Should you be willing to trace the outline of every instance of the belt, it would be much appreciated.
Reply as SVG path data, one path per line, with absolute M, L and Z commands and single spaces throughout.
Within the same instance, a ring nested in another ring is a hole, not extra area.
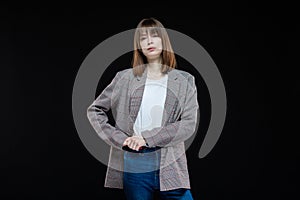
M 162 147 L 148 147 L 144 146 L 140 147 L 138 151 L 134 150 L 130 148 L 126 145 L 127 146 L 123 146 L 122 149 L 129 152 L 139 153 L 150 152 L 155 151 L 161 148 Z

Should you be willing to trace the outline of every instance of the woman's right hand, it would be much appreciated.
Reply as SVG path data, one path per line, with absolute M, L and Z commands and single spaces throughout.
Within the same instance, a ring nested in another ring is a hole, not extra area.
M 138 151 L 141 147 L 146 145 L 146 142 L 142 136 L 132 136 L 130 137 L 129 137 L 124 141 L 123 146 L 127 146 L 132 149 Z

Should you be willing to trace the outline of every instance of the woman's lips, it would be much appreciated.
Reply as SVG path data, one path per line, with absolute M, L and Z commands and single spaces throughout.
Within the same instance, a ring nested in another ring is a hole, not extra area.
M 146 50 L 150 51 L 154 51 L 156 49 L 153 47 L 151 47 Z

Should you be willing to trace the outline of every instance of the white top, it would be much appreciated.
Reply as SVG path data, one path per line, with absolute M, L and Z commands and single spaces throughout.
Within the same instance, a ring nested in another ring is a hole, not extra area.
M 145 130 L 150 130 L 157 127 L 161 127 L 162 120 L 167 89 L 167 84 L 168 76 L 166 73 L 165 76 L 159 80 L 155 80 L 147 78 L 145 84 L 145 86 L 142 100 L 140 108 L 133 128 L 136 135 L 141 135 L 141 132 Z

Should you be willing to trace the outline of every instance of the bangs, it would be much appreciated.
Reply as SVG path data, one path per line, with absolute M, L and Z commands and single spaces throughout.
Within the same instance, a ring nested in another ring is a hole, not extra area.
M 138 38 L 142 36 L 143 34 L 147 34 L 150 33 L 150 35 L 156 34 L 160 37 L 162 37 L 162 29 L 160 27 L 154 26 L 144 26 L 146 27 L 142 27 L 138 28 L 137 33 Z

